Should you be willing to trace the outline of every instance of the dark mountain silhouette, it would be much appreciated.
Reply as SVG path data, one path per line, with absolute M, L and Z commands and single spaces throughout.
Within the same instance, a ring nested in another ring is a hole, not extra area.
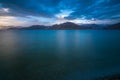
M 37 25 L 33 25 L 29 27 L 24 27 L 20 29 L 27 29 L 31 30 L 40 29 L 47 29 L 48 27 L 49 26 Z
M 49 27 L 49 29 L 64 29 L 62 30 L 67 29 L 86 29 L 86 28 L 76 24 L 69 22 L 67 22 L 62 24 L 56 25 L 52 25 L 54 26 Z
M 89 29 L 93 30 L 96 29 L 101 30 L 99 29 L 103 30 L 101 29 L 107 29 L 105 30 L 110 29 L 114 29 L 112 30 L 116 29 L 120 29 L 120 23 L 119 23 L 112 25 L 104 25 L 90 24 L 86 24 L 78 25 L 74 23 L 70 22 L 67 22 L 62 24 L 56 25 L 58 24 L 51 26 L 37 25 L 33 25 L 29 27 L 21 27 L 17 28 L 17 27 L 10 28 L 8 29 L 17 30 L 76 30 Z
M 36 29 L 41 30 L 43 30 L 48 28 L 48 26 L 40 25 L 33 25 L 29 27 L 22 27 L 24 26 L 20 27 L 14 27 L 8 29 L 10 30 L 38 30 Z
M 114 31 L 114 29 L 118 30 L 116 29 L 120 30 L 120 23 L 119 23 L 112 25 L 106 28 L 109 29 L 113 29 Z
M 104 29 L 102 28 L 106 26 L 95 24 L 82 24 L 81 26 L 87 29 Z
M 18 30 L 22 28 L 22 26 L 16 26 L 8 28 L 8 30 Z
M 96 79 L 97 80 L 120 80 L 120 74 L 114 74 L 116 75 L 111 75 L 103 77 Z

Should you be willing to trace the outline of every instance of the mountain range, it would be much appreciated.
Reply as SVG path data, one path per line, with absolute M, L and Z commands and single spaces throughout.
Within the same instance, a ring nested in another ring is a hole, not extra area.
M 91 29 L 106 29 L 108 30 L 111 29 L 109 30 L 114 29 L 120 29 L 120 23 L 115 24 L 111 25 L 104 25 L 90 24 L 86 24 L 78 25 L 74 23 L 69 22 L 65 22 L 67 23 L 58 24 L 50 26 L 38 25 L 33 25 L 29 27 L 17 27 L 9 28 L 11 31 L 11 29 L 14 30 L 78 30 Z

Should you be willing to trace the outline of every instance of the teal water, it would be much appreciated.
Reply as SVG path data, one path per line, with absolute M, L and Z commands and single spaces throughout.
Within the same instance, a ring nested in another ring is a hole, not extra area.
M 0 80 L 93 80 L 100 77 L 113 74 L 119 74 L 120 72 L 120 31 L 114 30 L 62 30 L 10 30 L 8 31 L 0 31 Z

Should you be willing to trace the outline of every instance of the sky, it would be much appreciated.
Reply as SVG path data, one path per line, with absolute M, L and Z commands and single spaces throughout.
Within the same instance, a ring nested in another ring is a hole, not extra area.
M 2 26 L 22 26 L 39 25 L 51 25 L 58 24 L 66 22 L 72 22 L 78 24 L 112 24 L 120 22 L 120 0 L 0 0 L 0 28 L 6 28 Z

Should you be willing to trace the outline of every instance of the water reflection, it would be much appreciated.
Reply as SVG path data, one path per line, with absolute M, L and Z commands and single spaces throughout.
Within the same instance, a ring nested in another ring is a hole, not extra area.
M 31 30 L 29 31 L 25 30 L 21 31 L 10 31 L 0 32 L 0 80 L 71 80 L 69 79 L 76 80 L 86 80 L 91 78 L 94 77 L 102 75 L 102 73 L 106 74 L 119 71 L 118 72 L 119 74 L 120 70 L 118 68 L 120 65 L 119 60 L 120 62 L 119 54 L 117 53 L 120 53 L 120 35 L 119 37 L 120 32 L 116 32 L 116 31 L 112 32 L 106 31 L 104 34 L 104 31 L 99 31 L 101 32 L 95 31 L 79 31 L 70 30 L 46 31 L 41 31 L 37 30 L 35 31 Z
M 11 57 L 16 55 L 14 54 L 16 50 L 16 47 L 20 45 L 17 45 L 17 36 L 19 35 L 15 36 L 17 35 L 10 31 L 4 31 L 6 32 L 1 32 L 0 35 L 0 39 L 1 37 L 0 42 L 0 50 L 1 54 L 0 55 L 4 57 Z
M 78 48 L 79 48 L 80 40 L 81 35 L 80 37 L 81 34 L 80 31 L 76 30 L 78 31 L 75 31 L 75 42 L 74 40 L 75 44 L 75 47 Z
M 62 54 L 62 53 L 66 53 L 66 35 L 65 31 L 61 30 L 57 31 L 57 36 L 56 34 L 57 39 L 58 49 L 59 51 L 58 52 Z

